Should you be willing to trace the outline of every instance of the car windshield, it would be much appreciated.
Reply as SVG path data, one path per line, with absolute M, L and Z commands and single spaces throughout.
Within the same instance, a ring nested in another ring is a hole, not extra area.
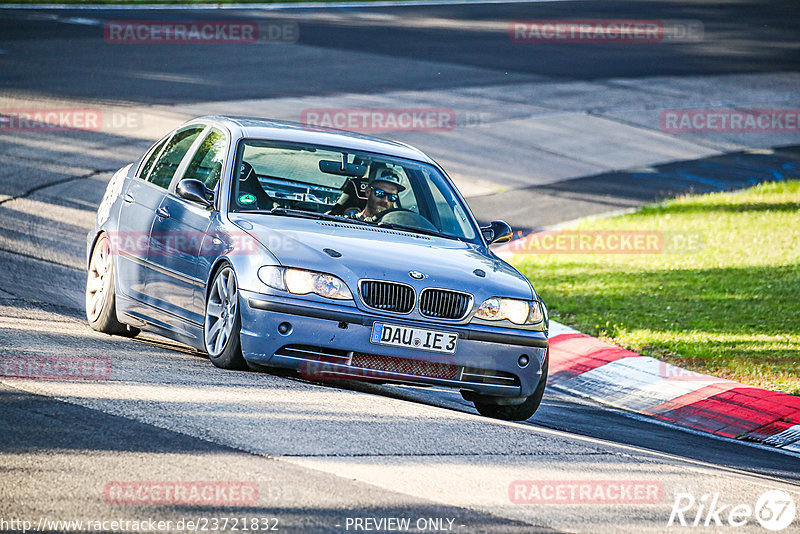
M 273 215 L 330 218 L 339 218 L 362 224 L 370 224 L 480 243 L 477 230 L 465 206 L 454 192 L 452 187 L 437 168 L 425 163 L 358 151 L 311 145 L 248 139 L 241 142 L 238 149 L 236 178 L 232 184 L 229 208 L 230 212 L 261 212 Z

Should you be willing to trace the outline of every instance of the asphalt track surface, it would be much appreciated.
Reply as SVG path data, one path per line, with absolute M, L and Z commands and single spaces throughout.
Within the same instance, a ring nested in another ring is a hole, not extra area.
M 150 335 L 130 340 L 96 334 L 86 326 L 82 311 L 85 236 L 110 174 L 145 150 L 151 141 L 98 132 L 26 132 L 0 138 L 0 357 L 60 356 L 109 358 L 113 372 L 105 382 L 33 381 L 4 377 L 0 386 L 1 518 L 98 519 L 143 517 L 169 519 L 220 516 L 277 517 L 282 531 L 342 532 L 353 517 L 451 518 L 458 532 L 578 531 L 583 532 L 664 531 L 676 493 L 687 490 L 698 496 L 719 493 L 724 503 L 754 503 L 766 489 L 784 489 L 799 503 L 800 461 L 796 457 L 661 425 L 549 390 L 539 411 L 528 423 L 501 423 L 482 418 L 457 393 L 435 389 L 347 384 L 322 385 L 270 374 L 219 371 L 200 354 Z M 694 3 L 649 2 L 640 4 L 567 2 L 505 5 L 356 10 L 303 12 L 192 12 L 190 19 L 258 17 L 299 21 L 301 49 L 292 54 L 243 54 L 226 47 L 116 48 L 99 46 L 96 26 L 52 20 L 49 13 L 3 12 L 0 24 L 0 84 L 5 95 L 145 105 L 185 105 L 209 101 L 276 98 L 297 95 L 376 94 L 395 89 L 433 90 L 544 82 L 582 83 L 610 78 L 750 73 L 774 74 L 797 71 L 796 4 L 743 2 L 722 6 Z M 466 29 L 475 21 L 558 17 L 701 19 L 711 39 L 688 45 L 639 49 L 549 45 L 532 52 L 508 45 L 507 35 Z M 111 481 L 176 481 L 211 480 L 257 482 L 260 498 L 250 506 L 118 506 L 105 502 L 102 489 Z M 507 489 L 513 480 L 645 480 L 663 483 L 664 497 L 658 504 L 522 505 L 510 503 Z M 627 173 L 550 183 L 565 204 L 556 217 L 535 222 L 551 224 L 588 211 L 580 200 L 605 209 L 630 206 L 698 186 L 676 187 L 664 166 L 664 178 L 653 183 L 637 182 Z M 787 147 L 758 164 L 788 174 L 797 150 Z M 383 58 L 365 72 L 349 52 L 366 51 Z M 493 212 L 512 203 L 501 193 L 480 198 Z M 103 20 L 124 18 L 119 12 L 97 12 L 90 17 Z M 126 18 L 166 18 L 161 12 L 138 12 Z M 169 73 L 161 77 L 128 75 L 146 71 Z M 763 531 L 753 520 L 742 531 Z M 58 12 L 59 18 L 89 14 Z M 732 180 L 717 189 L 736 187 Z
M 291 54 L 275 57 L 268 48 L 260 53 L 243 53 L 247 48 L 194 45 L 175 47 L 167 53 L 159 53 L 158 45 L 101 47 L 87 37 L 98 37 L 93 26 L 27 18 L 29 13 L 14 10 L 2 24 L 3 43 L 25 47 L 27 61 L 18 61 L 13 54 L 3 59 L 2 88 L 56 95 L 148 103 L 166 103 L 227 100 L 351 92 L 374 93 L 398 89 L 426 89 L 517 82 L 546 77 L 565 81 L 764 72 L 796 71 L 800 63 L 796 41 L 799 8 L 794 1 L 736 2 L 720 5 L 701 2 L 664 1 L 626 2 L 555 2 L 394 8 L 266 11 L 192 11 L 189 15 L 176 11 L 137 11 L 135 19 L 296 21 L 299 25 L 298 44 L 314 46 L 330 53 L 304 58 Z M 639 46 L 620 43 L 586 47 L 584 43 L 519 45 L 508 38 L 509 20 L 554 19 L 625 19 L 702 21 L 704 40 Z M 336 50 L 374 53 L 387 59 L 379 70 L 356 62 L 338 62 Z M 392 58 L 447 64 L 450 68 L 443 72 L 397 70 L 392 66 Z M 104 21 L 125 19 L 124 11 L 65 11 L 56 12 L 63 17 L 93 17 Z M 69 60 L 47 42 L 55 37 L 68 43 Z M 155 79 L 131 75 L 153 69 L 166 75 Z M 369 17 L 350 19 L 352 13 L 369 13 Z M 488 28 L 470 24 L 496 22 Z

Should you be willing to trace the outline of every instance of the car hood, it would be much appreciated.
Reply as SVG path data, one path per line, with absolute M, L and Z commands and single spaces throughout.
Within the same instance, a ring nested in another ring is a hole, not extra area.
M 381 228 L 328 221 L 259 214 L 232 214 L 232 221 L 256 239 L 285 266 L 302 268 L 334 274 L 344 279 L 353 289 L 359 279 L 367 278 L 403 282 L 419 288 L 434 287 L 467 291 L 474 294 L 528 299 L 532 298 L 531 287 L 526 278 L 510 265 L 495 256 L 485 247 L 456 240 Z M 409 275 L 409 271 L 418 271 L 426 275 L 422 281 L 416 281 Z M 476 269 L 484 272 L 484 278 L 475 274 Z

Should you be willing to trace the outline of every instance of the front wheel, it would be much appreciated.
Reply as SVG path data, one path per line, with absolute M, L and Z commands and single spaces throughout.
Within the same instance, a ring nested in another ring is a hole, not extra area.
M 92 329 L 108 334 L 122 335 L 132 337 L 138 334 L 139 330 L 124 324 L 119 321 L 116 315 L 116 301 L 113 265 L 110 241 L 104 233 L 97 241 L 91 255 L 88 269 L 85 296 L 85 308 L 88 323 Z
M 226 369 L 245 369 L 246 365 L 241 350 L 240 338 L 241 322 L 238 305 L 238 287 L 234 271 L 229 265 L 225 265 L 216 273 L 209 290 L 206 304 L 204 324 L 204 340 L 206 351 L 209 355 L 211 361 L 215 366 Z
M 549 365 L 549 348 L 543 363 L 541 379 L 532 395 L 528 397 L 523 403 L 516 405 L 501 405 L 485 402 L 475 401 L 474 404 L 478 412 L 484 416 L 503 420 L 514 421 L 524 421 L 534 415 L 540 405 L 545 390 Z

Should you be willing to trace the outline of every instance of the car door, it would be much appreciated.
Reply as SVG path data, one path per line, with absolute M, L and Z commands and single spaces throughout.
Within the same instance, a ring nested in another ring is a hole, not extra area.
M 151 233 L 151 242 L 154 250 L 153 261 L 157 267 L 147 282 L 148 293 L 162 310 L 199 325 L 203 319 L 203 298 L 197 298 L 197 292 L 201 295 L 205 282 L 202 277 L 200 256 L 204 237 L 209 226 L 212 211 L 202 204 L 181 198 L 174 192 L 179 180 L 190 178 L 200 180 L 211 191 L 218 185 L 228 148 L 228 137 L 222 130 L 212 127 L 207 129 L 191 149 L 173 178 L 169 192 L 163 199 L 156 216 Z
M 149 252 L 149 235 L 155 215 L 155 211 L 160 204 L 164 193 L 163 189 L 154 187 L 145 181 L 172 135 L 170 134 L 153 146 L 143 159 L 133 178 L 127 181 L 121 193 L 123 201 L 120 208 L 116 235 L 110 236 L 116 252 L 116 275 L 120 292 L 137 300 L 145 300 L 145 282 Z
M 137 265 L 130 270 L 135 272 L 137 287 L 141 289 L 139 295 L 130 295 L 151 305 L 155 303 L 151 292 L 147 287 L 157 267 L 155 261 L 158 251 L 154 248 L 151 236 L 152 226 L 157 217 L 157 212 L 166 194 L 173 176 L 189 149 L 203 131 L 205 125 L 192 125 L 177 130 L 164 145 L 145 177 L 131 188 L 130 208 L 124 215 L 126 219 L 126 233 L 132 238 L 127 241 L 134 249 L 121 251 L 120 258 L 125 253 L 129 261 Z

